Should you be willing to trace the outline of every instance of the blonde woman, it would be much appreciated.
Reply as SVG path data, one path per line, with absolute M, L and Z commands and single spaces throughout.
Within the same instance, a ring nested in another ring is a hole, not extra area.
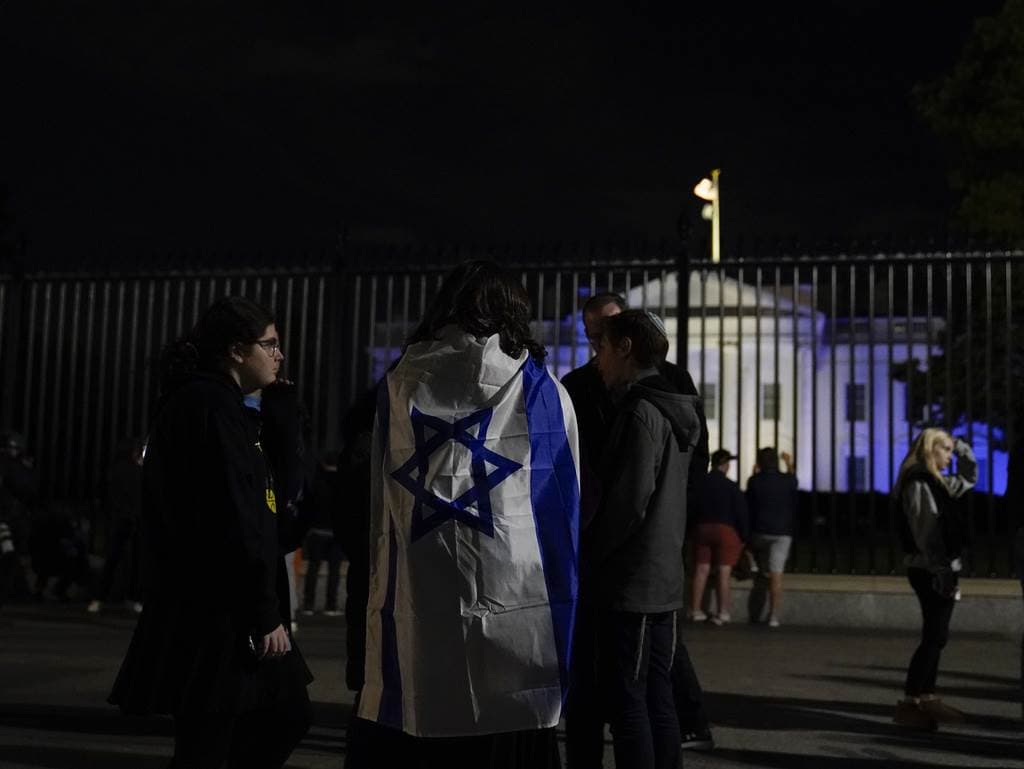
M 963 713 L 942 703 L 934 692 L 941 652 L 948 639 L 950 621 L 954 605 L 965 535 L 962 517 L 954 501 L 973 487 L 977 480 L 977 464 L 970 445 L 940 429 L 928 427 L 918 436 L 902 464 L 892 498 L 899 517 L 909 579 L 921 606 L 923 622 L 921 640 L 910 662 L 905 685 L 905 697 L 897 706 L 894 722 L 909 728 L 933 730 L 941 720 L 947 722 L 963 720 Z M 955 454 L 957 458 L 955 475 L 945 474 Z

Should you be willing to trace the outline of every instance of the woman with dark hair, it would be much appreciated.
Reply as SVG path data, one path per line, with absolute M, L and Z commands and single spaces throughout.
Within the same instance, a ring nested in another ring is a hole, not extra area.
M 529 333 L 530 306 L 522 284 L 496 264 L 467 262 L 450 273 L 398 362 L 381 383 L 370 458 L 369 591 L 366 618 L 365 674 L 349 744 L 348 767 L 424 766 L 553 767 L 560 763 L 554 731 L 568 683 L 568 653 L 575 610 L 579 489 L 575 419 L 566 393 L 542 365 L 543 349 Z
M 949 626 L 955 602 L 966 533 L 961 514 L 954 501 L 969 491 L 977 481 L 977 463 L 969 444 L 937 428 L 927 428 L 917 437 L 901 465 L 891 500 L 898 516 L 909 581 L 918 599 L 922 614 L 921 640 L 910 662 L 905 683 L 905 698 L 898 702 L 894 721 L 903 727 L 933 731 L 939 722 L 956 722 L 964 720 L 964 714 L 942 702 L 935 692 L 940 656 L 949 636 Z M 957 459 L 955 475 L 945 474 L 955 455 Z
M 275 495 L 261 447 L 258 422 L 245 411 L 243 396 L 274 383 L 283 357 L 274 320 L 268 311 L 245 298 L 227 297 L 215 302 L 204 314 L 188 338 L 164 350 L 163 391 L 149 438 L 143 469 L 143 512 L 142 527 L 144 607 L 109 701 L 131 714 L 165 713 L 175 718 L 175 767 L 281 767 L 308 728 L 311 714 L 305 686 L 312 678 L 290 636 L 281 605 Z

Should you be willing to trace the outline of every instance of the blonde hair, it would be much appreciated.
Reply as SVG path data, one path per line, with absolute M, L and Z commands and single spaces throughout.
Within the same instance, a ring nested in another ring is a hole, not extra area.
M 936 444 L 943 440 L 953 442 L 952 436 L 944 430 L 937 428 L 927 428 L 920 433 L 911 446 L 900 467 L 895 490 L 901 489 L 907 475 L 911 469 L 917 466 L 923 466 L 929 474 L 941 481 L 942 474 L 936 464 L 935 457 L 935 450 Z

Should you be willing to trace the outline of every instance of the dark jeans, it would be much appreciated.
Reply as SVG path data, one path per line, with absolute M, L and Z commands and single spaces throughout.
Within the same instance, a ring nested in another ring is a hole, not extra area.
M 315 531 L 308 534 L 303 544 L 303 556 L 307 563 L 304 585 L 303 608 L 309 610 L 314 608 L 318 576 L 321 563 L 326 560 L 328 564 L 328 571 L 325 609 L 336 611 L 340 581 L 340 575 L 343 552 L 331 534 L 323 534 Z
M 703 692 L 686 647 L 678 630 L 678 626 L 684 622 L 683 616 L 680 612 L 677 616 L 677 630 L 675 650 L 671 673 L 674 702 L 681 735 L 689 733 L 699 733 L 709 729 L 709 723 L 703 704 Z
M 616 769 L 676 769 L 680 763 L 680 733 L 673 699 L 671 671 L 675 642 L 675 612 L 644 614 L 626 612 L 602 611 L 597 620 L 597 664 L 602 701 L 612 734 Z
M 225 766 L 229 769 L 281 769 L 312 723 L 312 710 L 307 696 L 301 699 L 282 702 L 271 707 L 237 715 L 215 714 L 185 714 L 175 716 L 175 753 L 169 769 L 220 769 Z
M 955 600 L 941 595 L 933 589 L 932 573 L 924 569 L 908 568 L 908 577 L 920 603 L 923 619 L 921 640 L 911 660 L 906 679 L 905 693 L 909 698 L 934 693 L 941 653 L 948 640 L 950 619 L 955 605 Z

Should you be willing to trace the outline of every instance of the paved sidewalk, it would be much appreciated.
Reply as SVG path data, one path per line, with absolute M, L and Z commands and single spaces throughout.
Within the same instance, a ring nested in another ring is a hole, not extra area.
M 688 625 L 684 636 L 705 686 L 718 748 L 711 754 L 686 754 L 686 767 L 840 767 L 852 769 L 906 769 L 931 766 L 1024 767 L 1019 674 L 1019 638 L 955 633 L 943 661 L 940 688 L 950 703 L 972 714 L 970 723 L 930 736 L 898 731 L 889 721 L 916 638 L 908 632 L 784 627 L 777 630 L 741 625 L 718 628 Z M 158 769 L 166 766 L 171 746 L 171 723 L 165 719 L 125 719 L 103 702 L 129 638 L 135 618 L 114 611 L 93 618 L 81 604 L 63 606 L 8 607 L 0 618 L 0 763 L 4 769 Z M 294 769 L 336 768 L 342 766 L 351 696 L 343 687 L 344 621 L 315 617 L 300 627 L 299 641 L 317 678 L 310 691 L 316 707 L 316 724 L 288 766 Z M 609 744 L 605 766 L 613 767 Z

